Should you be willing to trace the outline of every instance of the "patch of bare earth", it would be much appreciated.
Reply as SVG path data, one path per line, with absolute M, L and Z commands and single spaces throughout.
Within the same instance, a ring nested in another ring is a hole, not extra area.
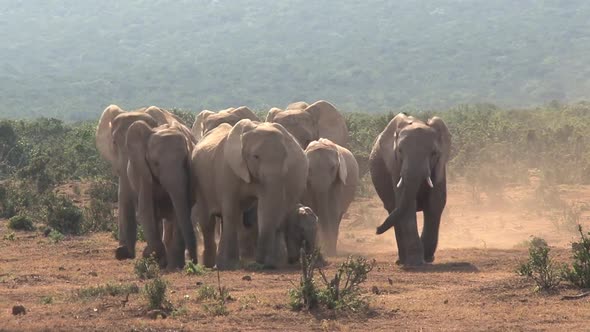
M 75 295 L 78 289 L 110 283 L 136 284 L 142 289 L 145 283 L 134 276 L 133 261 L 115 261 L 113 253 L 116 243 L 108 233 L 68 238 L 55 245 L 41 234 L 17 232 L 15 241 L 0 240 L 0 331 L 72 331 L 79 330 L 102 331 L 215 331 L 219 330 L 238 331 L 280 330 L 285 331 L 339 331 L 448 330 L 472 331 L 489 330 L 533 330 L 562 331 L 587 330 L 590 322 L 590 297 L 562 302 L 561 295 L 576 294 L 577 290 L 561 285 L 558 294 L 539 294 L 532 291 L 533 284 L 513 273 L 519 262 L 526 258 L 527 250 L 516 246 L 533 235 L 544 237 L 554 248 L 558 261 L 567 261 L 570 255 L 568 247 L 576 233 L 555 226 L 560 211 L 539 211 L 531 200 L 534 188 L 516 187 L 504 190 L 501 202 L 495 202 L 483 196 L 476 201 L 465 183 L 457 183 L 450 186 L 448 208 L 443 218 L 439 248 L 434 265 L 404 270 L 394 264 L 396 252 L 393 230 L 381 236 L 374 235 L 375 228 L 386 215 L 378 198 L 359 199 L 353 204 L 342 225 L 339 246 L 341 256 L 329 258 L 328 275 L 332 274 L 347 254 L 357 254 L 376 259 L 377 265 L 362 288 L 370 297 L 372 310 L 365 314 L 336 314 L 329 312 L 296 312 L 289 309 L 287 290 L 299 281 L 298 269 L 256 272 L 242 270 L 220 273 L 222 285 L 228 287 L 232 300 L 227 305 L 229 312 L 228 316 L 211 316 L 197 299 L 197 289 L 203 285 L 217 286 L 217 273 L 210 272 L 203 276 L 189 276 L 182 273 L 165 274 L 164 278 L 169 282 L 169 296 L 175 307 L 183 309 L 178 316 L 153 320 L 146 316 L 146 301 L 142 294 L 131 294 L 126 302 L 125 296 L 107 296 L 85 299 Z M 561 195 L 568 201 L 584 201 L 590 198 L 590 187 L 559 187 Z M 12 307 L 19 304 L 26 308 L 26 315 L 12 316 Z M 587 211 L 583 210 L 579 221 L 590 230 Z M 8 232 L 5 221 L 0 221 L 0 231 L 2 235 Z M 138 243 L 138 253 L 145 243 Z M 241 279 L 247 275 L 251 277 L 251 281 Z M 375 285 L 378 295 L 371 292 Z

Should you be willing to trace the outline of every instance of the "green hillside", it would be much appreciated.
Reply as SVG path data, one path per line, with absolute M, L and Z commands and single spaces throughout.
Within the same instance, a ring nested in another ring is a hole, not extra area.
M 244 104 L 260 110 L 298 100 L 328 99 L 344 111 L 379 112 L 395 109 L 440 109 L 463 103 L 491 102 L 504 107 L 521 107 L 556 100 L 569 102 L 589 98 L 590 87 L 590 2 L 579 0 L 508 1 L 422 0 L 309 1 L 297 0 L 274 1 L 250 0 L 172 0 L 86 1 L 29 0 L 25 1 L 0 1 L 0 96 L 1 100 L 0 117 L 26 117 L 51 116 L 70 120 L 95 119 L 106 105 L 116 103 L 127 109 L 149 104 L 195 110 L 217 109 Z

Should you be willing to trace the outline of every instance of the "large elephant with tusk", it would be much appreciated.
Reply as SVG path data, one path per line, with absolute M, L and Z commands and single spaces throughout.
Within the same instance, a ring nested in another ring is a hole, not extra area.
M 438 240 L 440 220 L 446 203 L 446 165 L 449 159 L 451 144 L 451 135 L 443 120 L 437 117 L 431 118 L 425 123 L 401 112 L 394 117 L 376 140 L 370 158 L 370 171 L 373 184 L 389 215 L 377 229 L 377 234 L 381 234 L 394 226 L 398 249 L 399 263 L 406 265 L 420 265 L 426 262 L 433 262 Z M 424 225 L 421 236 L 419 237 L 416 216 L 417 211 L 422 211 L 424 216 Z

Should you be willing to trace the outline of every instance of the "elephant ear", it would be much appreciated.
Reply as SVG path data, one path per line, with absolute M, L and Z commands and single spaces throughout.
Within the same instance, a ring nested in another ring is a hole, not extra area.
M 438 161 L 435 167 L 435 182 L 438 183 L 442 182 L 445 178 L 446 172 L 446 165 L 450 158 L 451 142 L 451 135 L 446 125 L 442 119 L 438 117 L 434 117 L 429 119 L 427 124 L 436 131 L 437 135 L 437 147 L 440 152 L 440 156 Z
M 247 183 L 251 183 L 251 177 L 246 162 L 243 157 L 242 148 L 242 135 L 255 128 L 256 125 L 250 119 L 242 119 L 230 130 L 225 143 L 224 152 L 224 157 L 233 172 L 240 178 Z
M 270 109 L 265 120 L 265 122 L 274 122 L 274 119 L 277 114 L 282 111 L 281 109 L 274 107 Z
M 134 178 L 139 178 L 148 183 L 152 184 L 152 175 L 149 167 L 147 161 L 148 148 L 147 148 L 149 139 L 154 131 L 145 121 L 140 120 L 133 123 L 128 129 L 126 137 L 126 145 L 129 156 L 129 166 L 134 175 Z M 139 191 L 141 188 L 134 188 Z
M 204 123 L 207 118 L 208 117 L 215 113 L 208 110 L 202 110 L 197 116 L 192 126 L 191 132 L 197 140 L 197 141 L 201 139 L 204 133 L 203 134 L 204 128 Z
M 124 112 L 121 108 L 116 105 L 109 105 L 103 112 L 99 121 L 96 132 L 96 146 L 102 158 L 107 161 L 114 165 L 117 157 L 114 148 L 113 144 L 112 131 L 112 122 L 115 117 Z
M 340 149 L 337 149 L 338 154 L 339 168 L 338 172 L 341 182 L 345 185 L 347 184 L 347 180 L 348 174 L 347 165 L 342 152 Z
M 345 147 L 348 145 L 348 130 L 345 119 L 342 115 L 333 105 L 326 101 L 320 100 L 307 107 L 305 111 L 312 115 L 317 126 L 319 138 L 326 138 L 339 145 Z

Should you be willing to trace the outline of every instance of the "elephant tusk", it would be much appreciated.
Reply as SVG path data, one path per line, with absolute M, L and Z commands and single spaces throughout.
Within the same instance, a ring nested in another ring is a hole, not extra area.
M 431 176 L 427 177 L 427 183 L 430 188 L 433 188 L 434 186 L 430 177 Z
M 402 184 L 402 179 L 404 179 L 400 177 L 399 182 L 397 184 L 397 188 L 400 188 Z

